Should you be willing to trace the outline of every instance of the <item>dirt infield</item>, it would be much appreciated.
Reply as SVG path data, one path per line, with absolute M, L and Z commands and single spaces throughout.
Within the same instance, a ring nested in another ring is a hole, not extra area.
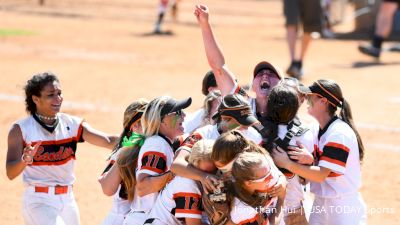
M 3 107 L 0 111 L 0 145 L 3 149 L 0 160 L 5 163 L 7 148 L 7 134 L 12 122 L 25 116 L 22 89 L 25 81 L 35 73 L 50 70 L 58 74 L 63 90 L 64 100 L 63 111 L 85 118 L 93 127 L 111 133 L 119 133 L 122 126 L 122 112 L 130 102 L 140 97 L 152 98 L 166 93 L 178 99 L 192 95 L 194 102 L 190 112 L 201 106 L 202 99 L 200 82 L 208 67 L 199 30 L 192 12 L 195 1 L 181 0 L 179 23 L 173 23 L 168 15 L 166 26 L 174 35 L 150 36 L 156 15 L 157 0 L 148 1 L 138 0 L 49 0 L 44 8 L 37 6 L 36 1 L 20 0 L 3 0 L 0 6 L 0 30 L 8 32 L 0 32 L 0 101 Z M 366 156 L 363 166 L 363 186 L 361 190 L 369 209 L 369 224 L 397 224 L 400 219 L 400 179 L 398 175 L 400 151 L 400 92 L 399 88 L 400 54 L 385 52 L 379 64 L 357 52 L 357 42 L 318 39 L 312 43 L 305 64 L 306 75 L 303 83 L 308 84 L 319 78 L 332 78 L 342 86 L 345 98 L 351 103 L 355 119 L 366 145 Z M 209 0 L 200 2 L 210 5 L 211 20 L 223 49 L 227 63 L 241 83 L 249 82 L 254 65 L 261 60 L 269 60 L 285 70 L 289 63 L 288 51 L 285 41 L 281 1 L 239 0 Z M 97 178 L 104 166 L 108 151 L 96 148 L 88 144 L 82 144 L 78 147 L 76 173 L 77 181 L 73 188 L 80 209 L 82 225 L 100 224 L 110 207 L 112 199 L 102 194 Z M 0 176 L 0 197 L 2 204 L 0 214 L 0 224 L 23 224 L 20 211 L 23 186 L 20 177 L 12 181 L 7 180 L 4 168 Z

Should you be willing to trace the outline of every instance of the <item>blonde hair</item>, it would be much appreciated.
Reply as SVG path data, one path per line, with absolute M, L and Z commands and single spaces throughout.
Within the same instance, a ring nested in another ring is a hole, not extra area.
M 213 140 L 200 140 L 194 144 L 191 150 L 191 153 L 188 160 L 189 163 L 196 167 L 198 167 L 201 160 L 211 160 L 212 149 L 214 142 Z
M 136 182 L 136 178 L 135 173 L 137 167 L 137 163 L 140 147 L 136 145 L 134 146 L 126 147 L 122 147 L 120 151 L 119 150 L 119 155 L 117 159 L 117 163 L 119 168 L 119 173 L 123 182 L 124 186 L 125 186 L 128 197 L 128 201 L 133 201 Z
M 143 133 L 146 137 L 149 137 L 154 135 L 158 133 L 161 123 L 162 118 L 161 115 L 161 111 L 166 102 L 172 98 L 168 96 L 162 96 L 160 97 L 155 99 L 151 101 L 150 102 L 147 106 L 141 119 L 141 121 Z
M 204 101 L 204 103 L 203 107 L 205 111 L 204 120 L 209 120 L 207 121 L 203 121 L 206 122 L 210 122 L 212 116 L 211 113 L 212 105 L 213 101 L 217 100 L 217 99 L 222 97 L 221 91 L 219 90 L 214 90 L 210 92 L 209 92 Z
M 263 148 L 256 144 L 252 141 L 245 138 L 241 132 L 237 130 L 233 130 L 224 133 L 216 140 L 213 149 L 212 153 L 211 158 L 214 162 L 219 162 L 223 164 L 226 164 L 233 160 L 238 154 L 245 152 L 258 152 L 265 155 L 269 155 Z
M 272 169 L 271 165 L 271 161 L 263 154 L 258 152 L 244 152 L 239 155 L 234 163 L 232 167 L 232 175 L 235 181 L 236 182 L 231 184 L 232 194 L 247 204 L 253 207 L 257 207 L 264 206 L 265 202 L 267 199 L 259 197 L 250 192 L 245 189 L 245 182 L 251 180 L 257 179 L 255 173 L 255 169 L 270 165 L 271 170 Z

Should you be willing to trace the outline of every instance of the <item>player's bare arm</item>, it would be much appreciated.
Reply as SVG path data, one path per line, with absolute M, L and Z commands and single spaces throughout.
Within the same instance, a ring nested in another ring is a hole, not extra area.
M 225 60 L 222 51 L 219 46 L 216 40 L 214 35 L 210 24 L 208 19 L 209 17 L 209 11 L 207 6 L 203 5 L 196 5 L 194 13 L 197 19 L 202 32 L 204 46 L 208 62 L 213 71 L 214 72 L 217 84 L 223 96 L 231 93 L 235 86 L 237 85 L 235 76 L 228 68 L 225 64 Z
M 278 149 L 275 149 L 273 154 L 273 158 L 276 165 L 282 168 L 284 168 L 298 175 L 307 179 L 308 180 L 320 183 L 324 181 L 331 171 L 330 169 L 324 167 L 314 166 L 308 166 L 299 164 L 289 159 L 289 158 L 286 152 L 278 147 Z
M 137 194 L 141 197 L 145 196 L 146 195 L 160 191 L 172 178 L 173 177 L 172 172 L 168 171 L 168 172 L 156 176 L 152 176 L 148 174 L 143 173 L 138 176 L 136 187 Z
M 191 218 L 185 218 L 185 224 L 188 225 L 201 225 L 202 223 L 201 224 L 201 219 Z
M 114 195 L 117 191 L 120 184 L 122 180 L 120 176 L 119 171 L 118 163 L 115 162 L 110 169 L 110 170 L 103 174 L 98 180 L 101 185 L 103 192 L 105 195 L 110 196 Z
M 212 174 L 207 173 L 196 168 L 190 165 L 189 164 L 187 160 L 190 154 L 187 150 L 182 149 L 178 149 L 171 167 L 171 171 L 176 174 L 183 177 L 189 178 L 195 180 L 200 181 L 206 189 L 204 190 L 206 191 L 211 190 L 215 190 L 214 182 L 215 184 L 218 180 L 216 176 Z
M 8 147 L 6 163 L 6 169 L 7 177 L 11 180 L 17 177 L 25 168 L 25 167 L 33 162 L 33 158 L 35 154 L 41 143 L 41 141 L 37 142 L 33 147 L 29 142 L 25 148 L 23 145 L 23 140 L 21 130 L 18 125 L 14 124 L 9 132 L 8 139 Z
M 83 134 L 83 139 L 89 143 L 94 145 L 106 148 L 111 149 L 115 146 L 118 140 L 118 136 L 114 135 L 109 135 L 103 132 L 97 130 L 91 127 L 87 122 L 83 122 L 82 127 L 83 125 L 83 131 L 82 136 Z

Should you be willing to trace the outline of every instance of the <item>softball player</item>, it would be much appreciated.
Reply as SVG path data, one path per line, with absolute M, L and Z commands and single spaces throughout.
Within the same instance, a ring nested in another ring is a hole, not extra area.
M 277 184 L 279 177 L 278 171 L 271 168 L 272 159 L 267 159 L 267 155 L 256 152 L 245 152 L 238 155 L 232 166 L 232 175 L 235 181 L 230 184 L 232 187 L 233 200 L 230 213 L 230 221 L 226 224 L 241 224 L 246 225 L 255 224 L 259 225 L 270 224 L 278 224 L 281 216 L 281 208 L 283 203 L 285 192 L 283 192 L 277 197 L 271 198 L 268 194 L 266 195 L 262 194 L 267 192 Z
M 127 147 L 123 148 L 127 141 L 137 141 L 137 137 L 140 137 L 142 130 L 140 120 L 148 101 L 144 99 L 139 100 L 134 102 L 127 107 L 124 113 L 123 124 L 124 129 L 119 138 L 118 144 L 114 148 L 114 150 L 110 157 L 108 165 L 99 179 L 104 194 L 109 196 L 113 195 L 113 201 L 111 209 L 109 213 L 101 225 L 122 225 L 125 217 L 130 209 L 130 203 L 128 200 L 132 201 L 133 196 L 129 199 L 129 194 L 125 191 L 130 185 L 126 185 L 122 183 L 122 177 L 129 176 L 129 172 L 124 172 L 120 173 L 120 170 L 125 171 L 125 165 L 130 167 L 134 166 L 137 159 L 137 153 L 138 149 L 133 146 L 130 148 Z M 117 162 L 121 162 L 121 160 L 125 162 L 120 166 Z
M 192 114 L 189 114 L 185 119 L 183 124 L 185 133 L 189 134 L 191 133 L 198 128 L 211 124 L 215 124 L 214 119 L 213 121 L 212 117 L 216 112 L 217 111 L 221 101 L 221 94 L 219 90 L 214 90 L 209 92 L 204 101 L 203 107 L 196 111 Z
M 206 139 L 215 140 L 223 133 L 233 129 L 240 129 L 247 138 L 258 144 L 261 144 L 261 136 L 254 128 L 250 127 L 253 124 L 258 122 L 256 118 L 253 115 L 249 106 L 242 96 L 237 94 L 233 95 L 232 94 L 224 96 L 217 112 L 213 117 L 218 123 L 214 125 L 208 125 L 200 128 L 195 131 L 187 138 L 182 146 L 178 150 L 171 169 L 173 172 L 181 176 L 200 181 L 209 189 L 213 189 L 213 183 L 218 180 L 212 175 L 198 170 L 192 167 L 188 167 L 188 163 L 186 159 L 190 153 L 193 144 L 202 139 Z
M 22 173 L 24 183 L 26 187 L 23 197 L 23 207 L 22 212 L 25 223 L 29 225 L 65 225 L 75 225 L 80 223 L 78 208 L 74 198 L 72 186 L 76 178 L 73 173 L 77 143 L 85 141 L 95 145 L 112 149 L 116 142 L 118 137 L 114 136 L 109 136 L 92 128 L 80 118 L 66 114 L 60 112 L 63 99 L 61 88 L 58 78 L 49 71 L 32 77 L 24 87 L 25 93 L 26 110 L 30 114 L 27 118 L 20 120 L 13 124 L 8 136 L 8 148 L 6 166 L 8 179 L 13 179 Z
M 338 84 L 331 80 L 318 80 L 311 85 L 308 90 L 308 113 L 314 117 L 319 123 L 319 128 L 315 129 L 318 139 L 316 140 L 313 153 L 315 161 L 315 166 L 307 166 L 296 163 L 290 160 L 286 153 L 278 150 L 274 151 L 274 159 L 277 165 L 303 177 L 311 181 L 311 190 L 315 195 L 314 203 L 310 218 L 310 225 L 321 224 L 366 224 L 365 204 L 358 190 L 361 185 L 361 163 L 364 153 L 364 149 L 362 141 L 353 123 L 350 106 L 343 96 L 340 88 Z M 340 117 L 336 115 L 337 107 L 341 108 Z
M 195 12 L 194 12 L 202 32 L 206 55 L 210 66 L 214 72 L 217 84 L 223 96 L 234 93 L 238 93 L 247 96 L 243 89 L 239 87 L 234 74 L 229 69 L 225 63 L 225 60 L 222 51 L 219 47 L 215 38 L 208 18 L 209 16 L 209 11 L 206 5 L 196 5 Z M 255 116 L 259 119 L 265 115 L 267 106 L 267 99 L 271 90 L 283 77 L 282 73 L 275 67 L 271 64 L 265 61 L 262 61 L 255 66 L 253 74 L 252 89 L 256 93 L 256 98 L 249 98 L 249 103 Z
M 287 85 L 286 86 L 286 81 L 274 87 L 271 92 L 268 99 L 268 106 L 266 118 L 271 122 L 269 127 L 270 135 L 268 140 L 271 142 L 265 143 L 266 148 L 272 150 L 274 145 L 281 141 L 284 145 L 288 144 L 287 152 L 292 160 L 305 165 L 312 165 L 314 159 L 312 155 L 312 152 L 314 144 L 314 136 L 312 132 L 304 126 L 296 116 L 298 110 L 300 105 L 299 97 L 297 91 L 293 88 Z M 308 225 L 302 202 L 305 200 L 304 191 L 304 179 L 295 174 L 288 172 L 290 173 L 285 173 L 288 182 L 286 190 L 284 217 L 285 225 Z
M 202 211 L 201 192 L 197 183 L 193 180 L 184 177 L 176 176 L 160 193 L 154 206 L 149 215 L 149 217 L 144 224 L 161 224 L 165 225 L 178 224 L 182 223 L 188 225 L 201 223 Z M 212 172 L 216 169 L 210 158 L 212 150 L 213 141 L 209 140 L 201 140 L 194 145 L 188 160 L 191 165 L 203 171 Z
M 124 225 L 138 224 L 142 225 L 146 219 L 156 200 L 158 193 L 172 178 L 172 174 L 170 168 L 174 155 L 172 143 L 175 138 L 183 134 L 183 129 L 182 125 L 185 115 L 182 110 L 188 107 L 191 103 L 191 98 L 186 99 L 181 101 L 177 101 L 167 96 L 162 96 L 151 101 L 146 108 L 141 120 L 142 126 L 146 139 L 139 152 L 137 164 L 136 179 L 136 184 L 134 190 L 128 190 L 128 192 L 134 191 L 134 196 L 130 211 L 124 221 Z

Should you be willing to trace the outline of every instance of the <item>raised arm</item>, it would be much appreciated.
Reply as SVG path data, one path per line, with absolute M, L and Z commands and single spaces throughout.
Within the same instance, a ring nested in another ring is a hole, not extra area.
M 222 52 L 214 36 L 211 26 L 209 22 L 209 11 L 207 6 L 203 5 L 196 5 L 195 8 L 194 14 L 196 17 L 202 32 L 203 41 L 208 62 L 214 73 L 219 90 L 220 89 L 223 96 L 232 93 L 237 86 L 236 77 L 228 68 L 225 64 L 225 60 Z
M 83 139 L 91 144 L 102 147 L 110 149 L 113 149 L 116 144 L 118 140 L 118 136 L 113 135 L 109 135 L 103 132 L 97 130 L 91 127 L 88 123 L 84 122 L 83 121 L 82 127 L 83 125 Z

